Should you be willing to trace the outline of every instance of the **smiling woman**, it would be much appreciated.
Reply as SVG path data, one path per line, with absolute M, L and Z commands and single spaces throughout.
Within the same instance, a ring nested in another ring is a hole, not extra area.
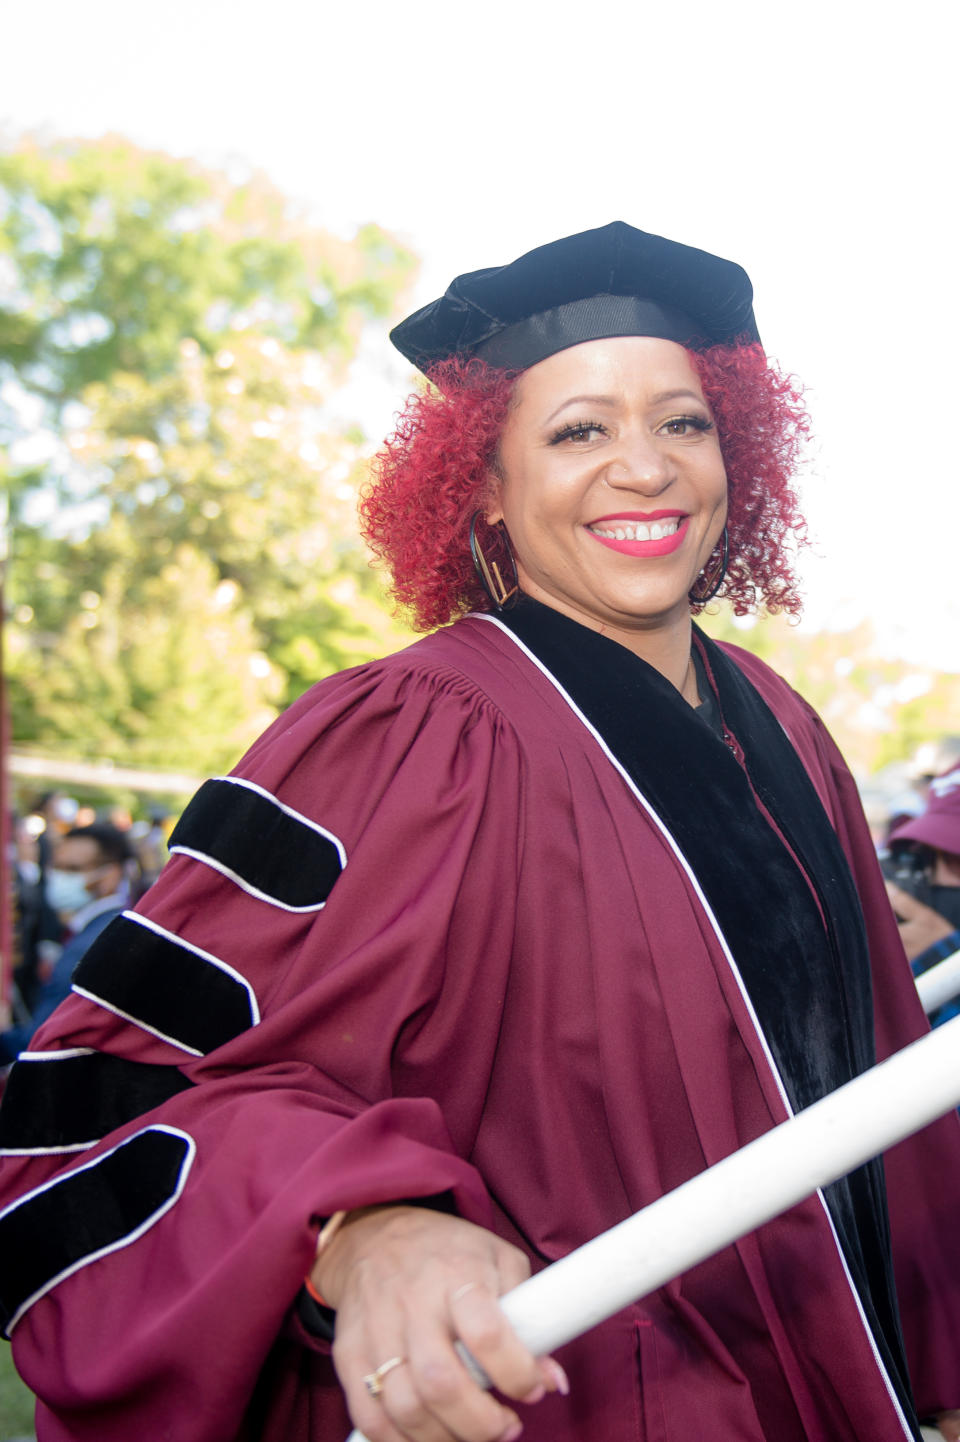
M 411 402 L 380 459 L 362 510 L 370 538 L 422 627 L 450 624 L 399 654 L 322 681 L 267 732 L 234 772 L 203 786 L 170 839 L 171 863 L 138 907 L 111 924 L 79 967 L 74 991 L 14 1068 L 2 1117 L 1 1299 L 21 1371 L 39 1395 L 40 1442 L 170 1436 L 184 1442 L 332 1442 L 354 1422 L 374 1442 L 654 1442 L 705 1435 L 723 1442 L 909 1442 L 924 1415 L 960 1436 L 955 1340 L 960 1328 L 959 1137 L 955 1117 L 936 1124 L 546 1358 L 528 1353 L 496 1301 L 514 1284 L 836 1088 L 927 1028 L 850 776 L 816 715 L 758 659 L 704 637 L 692 620 L 711 595 L 795 611 L 799 603 L 783 541 L 802 530 L 791 477 L 804 426 L 795 388 L 765 362 L 745 272 L 729 261 L 617 224 L 549 244 L 507 266 L 462 276 L 393 335 L 435 385 Z M 462 1361 L 462 1342 L 494 1383 L 487 1393 Z
M 690 592 L 720 541 L 728 509 L 726 475 L 713 417 L 687 352 L 675 342 L 650 337 L 616 337 L 585 342 L 543 360 L 520 377 L 499 446 L 500 470 L 487 522 L 505 522 L 524 593 L 610 636 L 653 664 L 695 703 L 697 686 L 690 668 Z

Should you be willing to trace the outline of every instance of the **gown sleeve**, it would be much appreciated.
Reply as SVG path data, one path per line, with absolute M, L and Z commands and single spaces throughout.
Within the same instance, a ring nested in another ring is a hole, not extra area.
M 486 1190 L 468 1158 L 494 1053 L 512 934 L 521 780 L 518 750 L 498 711 L 461 676 L 383 662 L 322 682 L 266 733 L 230 776 L 205 782 L 170 839 L 174 857 L 139 907 L 112 922 L 77 971 L 74 993 L 46 1023 L 12 1073 L 0 1121 L 0 1256 L 5 1257 L 1 1298 L 21 1375 L 40 1396 L 45 1440 L 175 1436 L 179 1442 L 219 1442 L 236 1434 L 257 1378 L 311 1264 L 319 1222 L 338 1209 L 445 1193 L 471 1221 L 490 1223 Z

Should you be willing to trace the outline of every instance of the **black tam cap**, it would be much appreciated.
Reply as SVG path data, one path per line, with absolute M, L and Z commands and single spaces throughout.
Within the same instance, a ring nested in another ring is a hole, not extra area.
M 752 285 L 740 265 L 618 222 L 539 246 L 508 265 L 475 271 L 455 278 L 443 296 L 414 313 L 390 332 L 395 347 L 423 372 L 451 356 L 478 357 L 495 366 L 522 370 L 561 350 L 589 340 L 624 335 L 652 336 L 672 340 L 694 350 L 721 344 L 760 342 L 752 309 Z

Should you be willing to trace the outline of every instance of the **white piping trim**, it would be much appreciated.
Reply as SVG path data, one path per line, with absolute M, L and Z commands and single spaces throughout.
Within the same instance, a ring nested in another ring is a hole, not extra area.
M 113 1252 L 127 1247 L 147 1232 L 179 1199 L 196 1155 L 196 1143 L 189 1134 L 177 1128 L 162 1124 L 155 1124 L 135 1133 L 88 1163 L 61 1174 L 29 1192 L 0 1212 L 0 1220 L 20 1206 L 81 1172 L 92 1168 L 136 1138 L 152 1131 L 160 1131 L 184 1139 L 189 1145 L 179 1171 L 175 1188 L 171 1196 L 136 1228 L 120 1239 L 78 1260 L 49 1280 L 23 1302 L 6 1327 L 5 1335 L 9 1336 L 26 1311 L 39 1299 L 66 1278 L 93 1262 Z
M 720 945 L 737 985 L 788 1116 L 794 1115 L 780 1074 L 733 955 L 695 875 L 675 839 L 600 734 L 575 703 L 570 695 L 534 653 L 499 619 L 487 613 L 470 613 L 472 619 L 484 621 L 494 626 L 519 648 L 550 683 L 595 741 L 666 840 L 688 878 Z M 861 1299 L 854 1283 L 822 1190 L 818 1189 L 817 1195 L 829 1225 L 830 1231 L 879 1372 L 906 1437 L 912 1441 L 913 1434 L 905 1418 L 898 1398 L 879 1353 L 874 1335 L 864 1312 Z
M 200 1057 L 204 1056 L 203 1052 L 184 1043 L 147 1024 L 140 1019 L 108 1003 L 97 995 L 74 983 L 70 989 L 74 992 L 121 1019 L 130 1023 L 170 1045 L 193 1056 Z
M 13 1148 L 0 1148 L 0 1156 L 32 1156 L 57 1155 L 83 1151 L 96 1144 L 102 1138 L 96 1138 L 84 1143 L 65 1145 L 61 1147 Z
M 183 845 L 176 845 L 169 848 L 170 854 L 179 854 L 190 858 L 213 869 L 235 884 L 246 893 L 257 899 L 290 913 L 317 913 L 325 907 L 327 900 L 302 906 L 294 906 L 286 903 L 254 886 L 234 871 L 208 854 Z
M 145 927 L 164 939 L 170 941 L 197 956 L 225 973 L 242 986 L 247 993 L 253 1025 L 257 1025 L 261 1019 L 257 999 L 251 984 L 240 972 L 220 958 L 202 949 L 163 927 L 145 915 L 131 911 L 121 913 L 125 919 Z
M 96 1049 L 87 1047 L 79 1047 L 75 1048 L 55 1049 L 48 1051 L 41 1051 L 33 1052 L 28 1050 L 20 1053 L 18 1057 L 18 1061 L 38 1061 L 42 1062 L 68 1059 L 85 1055 L 93 1055 Z
M 257 784 L 247 779 L 233 776 L 221 776 L 210 778 L 215 781 L 222 781 L 249 789 L 277 806 L 282 812 L 316 832 L 331 842 L 338 851 L 342 868 L 347 866 L 347 853 L 341 840 L 331 832 L 313 820 L 279 800 L 276 796 Z
M 905 1434 L 908 1438 L 913 1439 L 914 1435 L 904 1414 L 898 1397 L 891 1383 L 878 1348 L 874 1334 L 865 1313 L 860 1295 L 855 1285 L 822 1189 L 818 1188 L 817 1194 L 827 1219 L 849 1288 L 853 1296 L 865 1334 L 872 1350 L 876 1365 Z

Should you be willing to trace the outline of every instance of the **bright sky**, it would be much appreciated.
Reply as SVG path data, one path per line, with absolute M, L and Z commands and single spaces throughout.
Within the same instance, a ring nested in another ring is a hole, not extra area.
M 739 261 L 753 278 L 759 327 L 769 352 L 806 382 L 818 445 L 802 488 L 819 555 L 806 561 L 807 625 L 845 625 L 870 616 L 886 649 L 921 663 L 960 671 L 960 506 L 957 501 L 960 292 L 957 282 L 957 9 L 946 0 L 810 0 L 790 8 L 769 0 L 554 3 L 366 0 L 167 0 L 160 6 L 117 0 L 46 0 L 31 7 L 0 0 L 4 56 L 0 122 L 8 133 L 38 127 L 56 135 L 119 132 L 142 144 L 218 164 L 237 156 L 264 169 L 283 190 L 306 203 L 315 222 L 347 235 L 371 219 L 397 232 L 423 259 L 414 305 L 434 298 L 457 272 L 508 261 L 533 245 L 617 218 Z M 368 428 L 384 430 L 408 387 L 409 371 L 379 338 L 367 346 L 361 395 Z

